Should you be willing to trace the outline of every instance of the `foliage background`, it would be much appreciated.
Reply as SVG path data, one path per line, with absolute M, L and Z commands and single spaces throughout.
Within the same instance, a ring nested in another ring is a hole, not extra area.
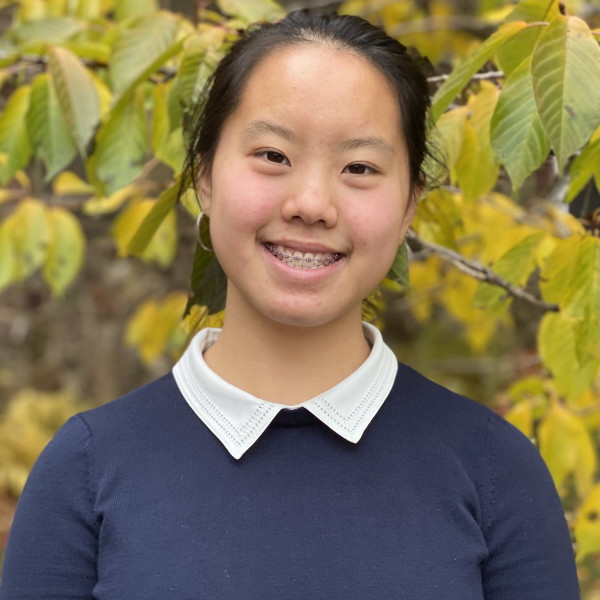
M 31 464 L 55 430 L 72 412 L 113 399 L 167 371 L 195 329 L 222 318 L 215 304 L 208 309 L 206 275 L 212 273 L 208 255 L 195 248 L 198 205 L 192 192 L 176 202 L 189 111 L 209 73 L 239 29 L 256 20 L 278 18 L 284 11 L 270 0 L 223 0 L 211 3 L 93 0 L 0 0 L 0 249 L 0 550 L 4 543 L 14 505 Z M 600 91 L 599 6 L 587 1 L 524 0 L 516 5 L 502 0 L 354 0 L 329 4 L 377 23 L 420 55 L 431 84 L 437 129 L 431 135 L 450 168 L 443 186 L 423 198 L 409 239 L 410 287 L 405 280 L 406 252 L 399 252 L 397 265 L 368 306 L 368 316 L 378 323 L 400 359 L 447 386 L 487 404 L 508 418 L 537 444 L 557 484 L 574 539 L 583 599 L 597 595 L 599 558 L 598 401 L 600 266 L 598 230 L 600 226 Z M 324 2 L 287 2 L 290 9 Z

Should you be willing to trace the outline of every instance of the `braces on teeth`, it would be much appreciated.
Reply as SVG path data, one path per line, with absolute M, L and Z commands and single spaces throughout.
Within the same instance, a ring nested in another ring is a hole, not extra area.
M 265 246 L 269 252 L 281 260 L 287 260 L 292 259 L 293 262 L 300 263 L 305 262 L 309 263 L 314 262 L 322 266 L 327 266 L 339 260 L 342 255 L 338 253 L 331 254 L 331 257 L 313 258 L 309 257 L 305 258 L 301 256 L 296 256 L 276 249 L 274 245 L 270 243 L 265 243 Z

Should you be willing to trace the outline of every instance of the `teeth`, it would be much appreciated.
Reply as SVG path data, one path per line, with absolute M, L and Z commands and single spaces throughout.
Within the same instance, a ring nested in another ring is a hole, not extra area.
M 296 267 L 312 269 L 321 268 L 327 266 L 340 259 L 342 255 L 338 253 L 329 253 L 325 254 L 308 252 L 304 253 L 281 245 L 275 245 L 271 243 L 264 243 L 266 249 L 281 261 Z

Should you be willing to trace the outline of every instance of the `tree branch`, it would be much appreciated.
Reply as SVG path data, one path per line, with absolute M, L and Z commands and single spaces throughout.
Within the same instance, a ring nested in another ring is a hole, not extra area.
M 505 77 L 504 71 L 490 71 L 488 72 L 477 73 L 472 76 L 471 80 L 481 80 L 496 79 L 500 79 Z M 428 77 L 427 80 L 430 83 L 438 83 L 443 82 L 450 77 L 449 73 L 436 76 Z
M 476 279 L 502 288 L 507 291 L 509 295 L 526 301 L 533 305 L 546 311 L 558 312 L 560 307 L 556 304 L 548 303 L 535 296 L 524 289 L 514 285 L 501 277 L 489 268 L 482 265 L 476 261 L 471 261 L 460 254 L 443 246 L 424 240 L 420 236 L 410 229 L 405 237 L 411 249 L 415 252 L 421 252 L 425 251 L 429 254 L 433 254 L 450 263 L 463 272 Z

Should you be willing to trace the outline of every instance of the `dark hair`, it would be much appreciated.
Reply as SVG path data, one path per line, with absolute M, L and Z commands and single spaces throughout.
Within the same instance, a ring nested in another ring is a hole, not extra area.
M 317 43 L 351 51 L 369 61 L 389 81 L 398 99 L 403 131 L 408 154 L 411 191 L 425 185 L 423 162 L 428 154 L 426 138 L 426 124 L 430 101 L 427 81 L 403 45 L 378 28 L 357 16 L 315 13 L 305 9 L 293 12 L 277 23 L 266 23 L 246 30 L 221 61 L 207 84 L 206 92 L 198 103 L 189 140 L 187 158 L 184 174 L 190 183 L 197 181 L 199 175 L 210 173 L 222 130 L 226 121 L 239 104 L 247 81 L 258 64 L 277 49 L 299 45 Z

